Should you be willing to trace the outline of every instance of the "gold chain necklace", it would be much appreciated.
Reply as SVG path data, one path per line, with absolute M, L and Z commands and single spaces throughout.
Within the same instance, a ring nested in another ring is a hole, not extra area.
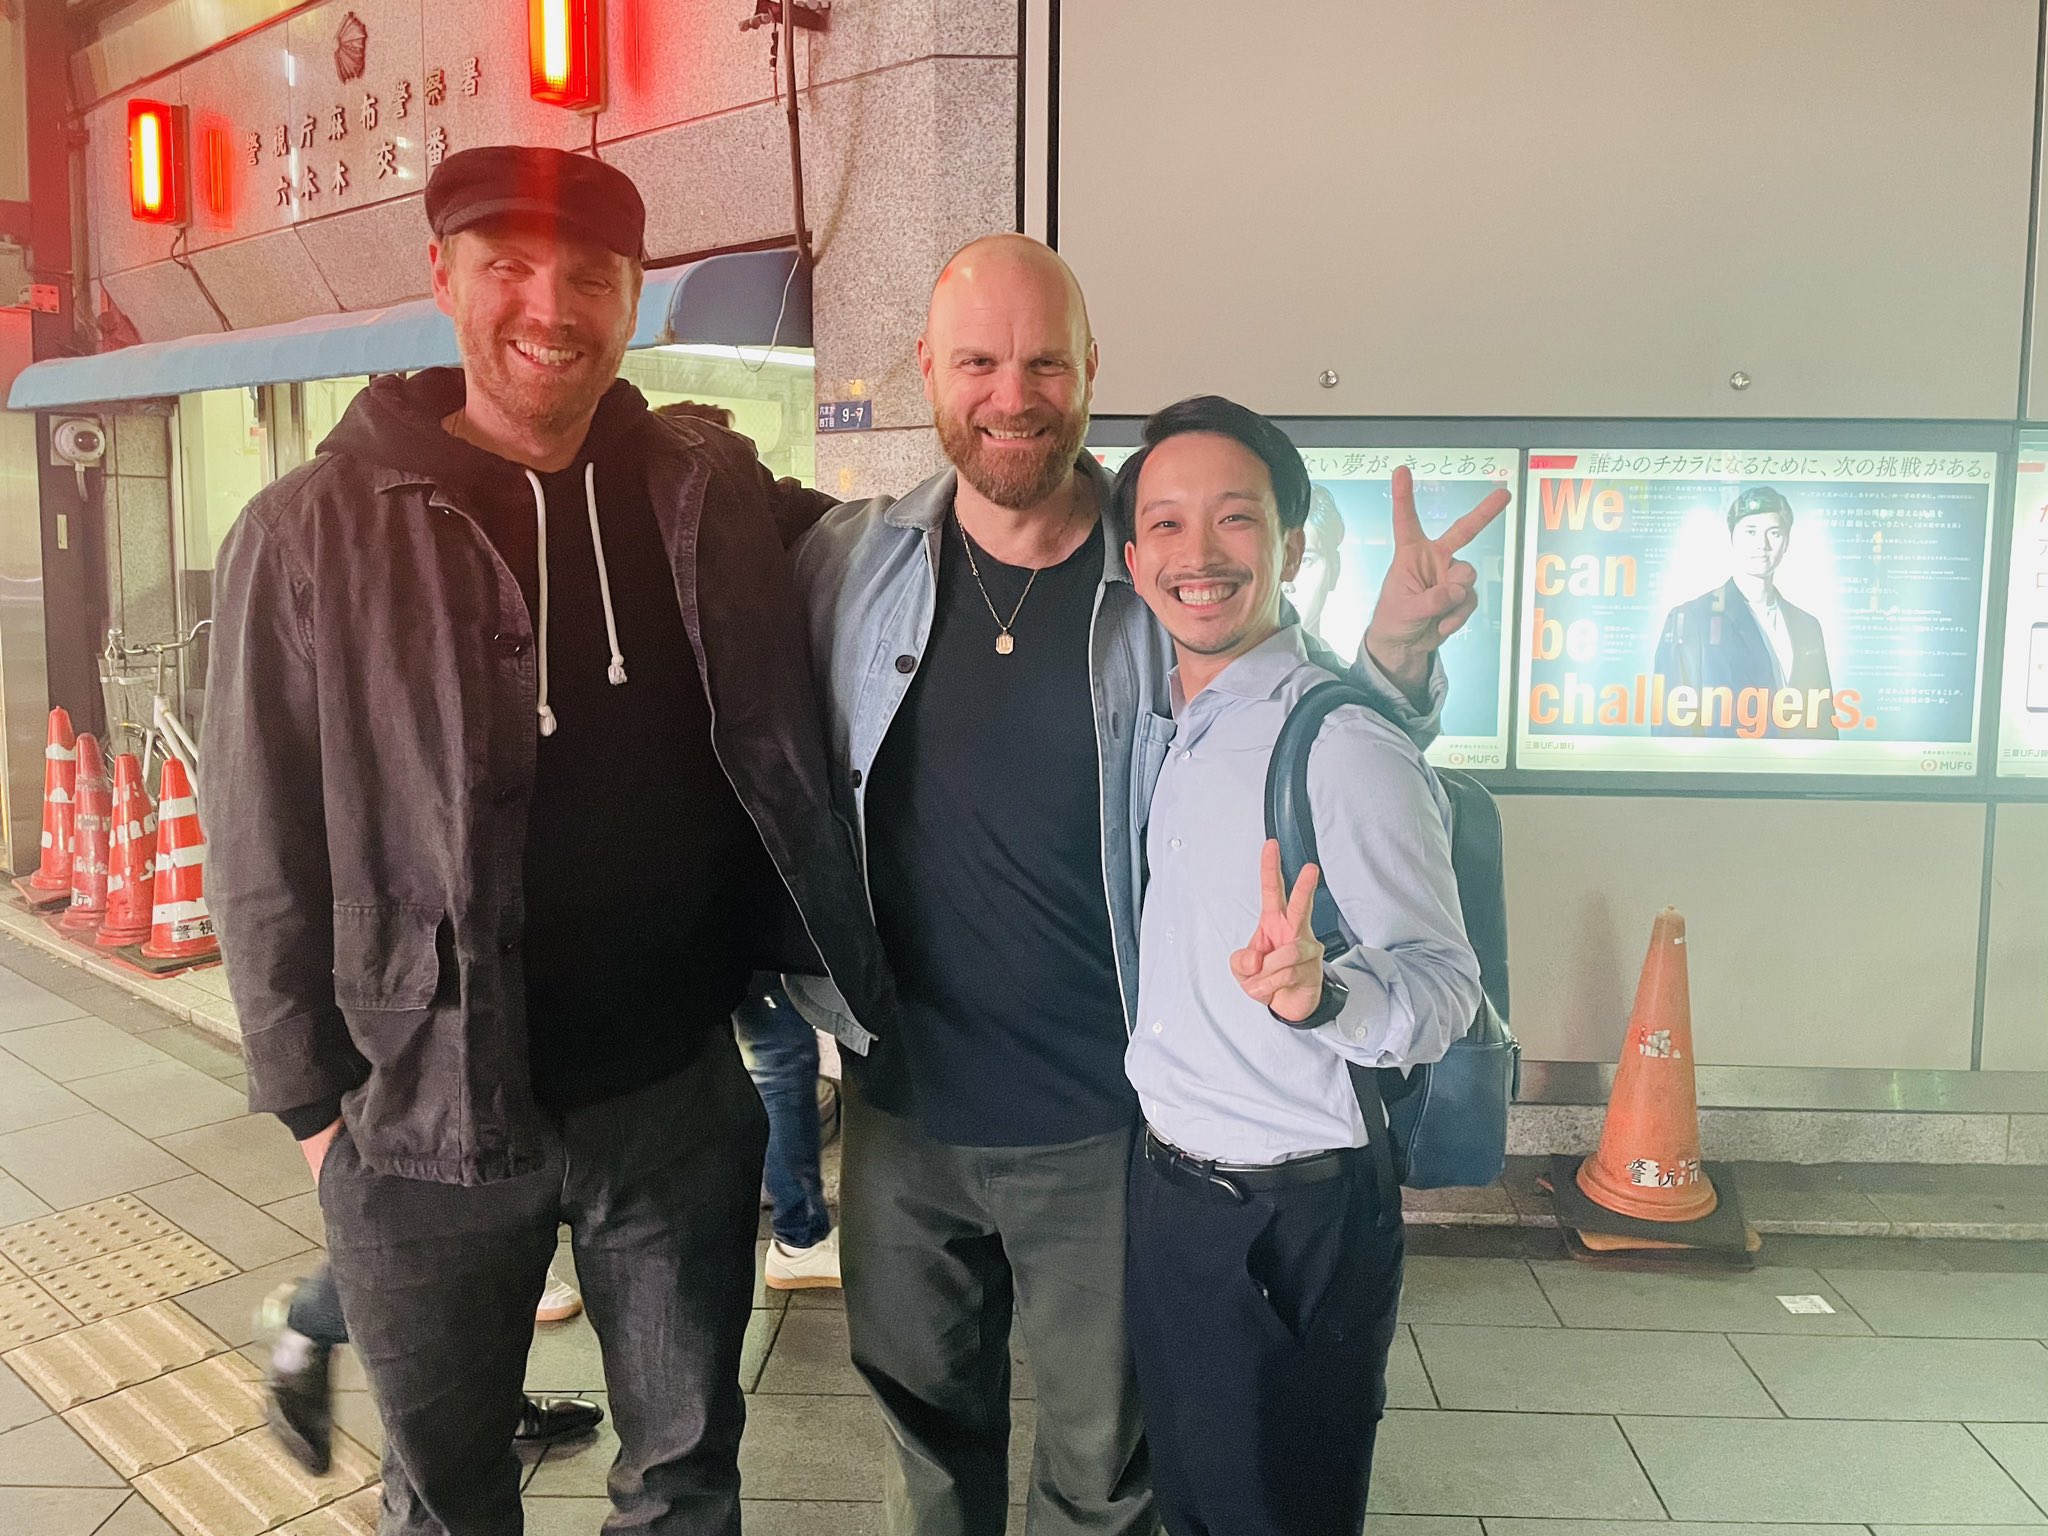
M 998 655 L 1011 655 L 1015 648 L 1013 627 L 1041 569 L 1034 568 L 1008 620 L 1004 620 L 995 606 L 980 575 L 972 542 L 955 508 L 954 520 L 962 541 L 971 574 L 998 629 L 994 647 Z M 1071 526 L 1079 502 L 1077 497 L 1070 504 L 1069 512 L 1062 528 L 1062 539 Z

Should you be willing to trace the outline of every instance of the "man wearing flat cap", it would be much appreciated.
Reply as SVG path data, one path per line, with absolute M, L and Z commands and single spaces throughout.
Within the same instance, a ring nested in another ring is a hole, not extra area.
M 257 496 L 222 548 L 204 740 L 211 897 L 245 1037 L 251 1105 L 284 1118 L 316 1171 L 334 1273 L 385 1427 L 383 1536 L 494 1536 L 522 1529 L 512 1440 L 536 1305 L 564 1222 L 603 1359 L 621 1451 L 609 1477 L 614 1529 L 692 1535 L 738 1532 L 739 1358 L 749 1312 L 765 1122 L 729 1023 L 753 969 L 822 969 L 879 1033 L 896 1010 L 848 833 L 830 809 L 824 737 L 785 548 L 831 503 L 762 469 L 747 441 L 704 421 L 661 421 L 617 374 L 640 299 L 644 207 L 629 178 L 591 158 L 501 146 L 449 156 L 426 190 L 434 294 L 455 323 L 463 366 L 379 380 L 357 398 L 316 459 Z

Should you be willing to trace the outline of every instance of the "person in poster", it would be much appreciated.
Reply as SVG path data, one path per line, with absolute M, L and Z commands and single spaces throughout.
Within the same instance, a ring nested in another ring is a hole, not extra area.
M 1675 607 L 1665 618 L 1653 667 L 1665 677 L 1667 688 L 1728 688 L 1738 697 L 1746 690 L 1798 689 L 1808 697 L 1833 695 L 1824 631 L 1816 617 L 1782 597 L 1775 578 L 1789 547 L 1795 518 L 1787 497 L 1769 485 L 1743 489 L 1731 503 L 1727 516 L 1734 574 L 1723 585 Z M 1772 719 L 1765 734 L 1780 738 L 1838 739 L 1838 731 L 1830 715 L 1823 713 L 1787 727 Z M 1715 719 L 1703 710 L 1688 728 L 1663 720 L 1652 728 L 1655 735 L 1736 735 L 1733 719 Z
M 1310 506 L 1305 527 L 1305 547 L 1297 574 L 1284 588 L 1299 616 L 1303 628 L 1328 644 L 1321 628 L 1325 606 L 1341 578 L 1343 567 L 1341 550 L 1346 531 L 1342 512 L 1330 490 L 1320 484 L 1312 484 Z

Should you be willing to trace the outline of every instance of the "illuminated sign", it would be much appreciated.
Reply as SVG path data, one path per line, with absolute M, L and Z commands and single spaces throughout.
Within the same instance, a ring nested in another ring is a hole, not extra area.
M 2048 438 L 2022 440 L 2019 455 L 2003 658 L 1997 770 L 2001 776 L 2048 778 Z
M 1522 652 L 1516 766 L 1532 770 L 1962 776 L 1976 773 L 1995 453 L 1633 449 L 1531 452 L 1523 520 Z

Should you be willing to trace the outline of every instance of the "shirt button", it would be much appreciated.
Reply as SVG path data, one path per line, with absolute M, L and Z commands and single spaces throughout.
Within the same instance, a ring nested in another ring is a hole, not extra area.
M 508 937 L 500 940 L 498 946 L 498 951 L 501 955 L 508 956 L 516 952 L 519 946 L 519 941 L 515 938 Z
M 1152 1032 L 1156 1035 L 1163 1032 L 1163 1023 L 1155 1021 L 1151 1026 Z
M 1179 760 L 1183 762 L 1189 761 L 1192 756 L 1192 751 L 1183 749 L 1179 754 Z
M 895 668 L 900 674 L 909 675 L 917 668 L 917 657 L 906 654 L 897 656 L 895 663 Z
M 492 797 L 495 803 L 502 806 L 511 804 L 521 797 L 522 791 L 517 785 L 502 785 L 495 789 Z
M 1182 840 L 1177 837 L 1170 839 L 1170 847 L 1174 850 L 1180 850 L 1183 846 Z
M 850 776 L 851 786 L 856 790 L 860 788 L 863 782 L 863 773 L 858 769 L 852 769 Z

